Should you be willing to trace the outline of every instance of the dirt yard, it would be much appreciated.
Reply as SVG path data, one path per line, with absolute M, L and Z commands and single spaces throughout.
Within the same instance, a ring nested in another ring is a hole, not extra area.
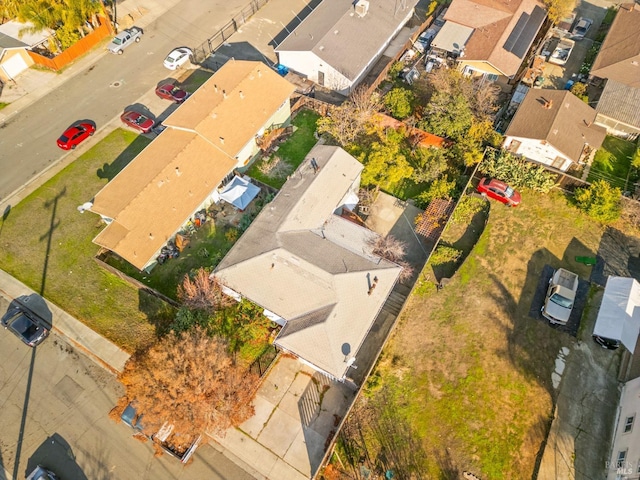
M 532 304 L 545 265 L 569 268 L 587 282 L 593 268 L 576 262 L 574 256 L 595 256 L 599 252 L 605 230 L 570 206 L 559 193 L 546 196 L 524 193 L 522 205 L 513 210 L 492 202 L 486 228 L 478 221 L 468 228 L 452 227 L 445 234 L 444 240 L 460 248 L 472 238 L 479 238 L 473 250 L 443 289 L 428 288 L 434 281 L 430 265 L 422 273 L 423 285 L 409 299 L 409 304 L 380 360 L 367 395 L 360 397 L 360 407 L 394 401 L 392 411 L 410 423 L 413 434 L 422 440 L 426 460 L 413 471 L 420 471 L 420 478 L 459 479 L 465 470 L 485 479 L 530 479 L 538 467 L 544 443 L 553 415 L 553 406 L 558 393 L 552 379 L 557 357 L 563 347 L 573 348 L 578 341 L 569 334 L 552 328 L 545 322 L 530 315 L 540 307 Z M 366 450 L 370 468 L 394 463 L 382 453 L 385 447 L 373 428 L 354 442 Z M 384 397 L 386 402 L 375 402 L 376 397 Z

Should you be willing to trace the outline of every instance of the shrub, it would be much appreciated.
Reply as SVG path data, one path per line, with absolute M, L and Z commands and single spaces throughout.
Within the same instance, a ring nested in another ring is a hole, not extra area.
M 462 251 L 449 246 L 443 245 L 439 245 L 430 257 L 429 262 L 432 265 L 441 265 L 449 263 L 454 263 L 458 261 L 461 257 L 463 252 Z
M 607 182 L 603 180 L 597 180 L 588 187 L 576 189 L 575 198 L 576 205 L 590 217 L 603 223 L 610 223 L 616 220 L 620 217 L 622 209 L 621 202 L 621 191 L 618 187 L 613 187 Z
M 486 207 L 486 203 L 484 199 L 480 197 L 467 195 L 462 198 L 453 213 L 451 219 L 452 223 L 469 224 L 475 215 Z
M 543 166 L 535 164 L 519 157 L 514 156 L 508 152 L 491 149 L 487 151 L 484 159 L 479 168 L 482 173 L 486 175 L 503 181 L 515 188 L 526 188 L 543 193 L 548 192 L 555 184 L 554 175 L 546 170 Z
M 409 89 L 398 87 L 391 90 L 384 98 L 384 104 L 389 110 L 392 116 L 399 119 L 403 119 L 409 116 L 412 110 L 412 103 L 414 99 L 414 95 Z
M 420 208 L 426 208 L 431 201 L 435 199 L 447 199 L 451 198 L 456 187 L 456 183 L 455 180 L 449 182 L 445 176 L 444 178 L 437 179 L 431 183 L 427 190 L 418 195 L 416 199 L 417 203 Z

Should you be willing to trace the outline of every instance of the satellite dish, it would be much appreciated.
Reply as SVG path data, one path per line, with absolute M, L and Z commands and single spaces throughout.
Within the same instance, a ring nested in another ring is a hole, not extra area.
M 92 205 L 93 205 L 92 202 L 85 202 L 85 203 L 77 207 L 77 209 L 80 213 L 84 213 L 87 210 L 91 209 Z

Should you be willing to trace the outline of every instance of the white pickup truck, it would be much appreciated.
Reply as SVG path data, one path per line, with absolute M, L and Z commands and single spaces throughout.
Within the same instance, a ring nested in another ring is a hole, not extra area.
M 561 268 L 556 270 L 550 280 L 544 304 L 542 308 L 542 315 L 546 318 L 553 324 L 566 325 L 569 319 L 574 304 L 579 282 L 578 275 L 565 269 Z
M 122 54 L 124 49 L 131 44 L 139 42 L 144 32 L 141 28 L 135 26 L 128 29 L 126 29 L 116 35 L 106 48 L 113 54 Z
M 558 65 L 565 65 L 569 58 L 575 45 L 574 40 L 564 38 L 560 39 L 556 47 L 549 58 L 548 62 Z

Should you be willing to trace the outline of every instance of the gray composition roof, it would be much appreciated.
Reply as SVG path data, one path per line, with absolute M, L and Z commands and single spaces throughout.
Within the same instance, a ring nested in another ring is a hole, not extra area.
M 275 50 L 276 52 L 287 51 L 310 51 L 326 62 L 350 80 L 355 80 L 388 43 L 396 32 L 402 27 L 412 13 L 418 0 L 393 1 L 369 0 L 368 13 L 362 17 L 355 13 L 354 2 L 347 0 L 323 0 Z
M 506 136 L 536 139 L 546 141 L 573 161 L 578 161 L 586 143 L 596 149 L 600 147 L 606 135 L 606 131 L 603 127 L 593 124 L 596 115 L 596 111 L 567 90 L 531 89 L 526 95 L 505 133 Z M 544 108 L 545 102 L 551 102 L 551 108 Z
M 337 378 L 342 378 L 348 369 L 347 360 L 355 355 L 379 311 L 397 280 L 401 267 L 372 254 L 369 240 L 378 236 L 374 232 L 333 214 L 362 170 L 362 165 L 339 147 L 317 145 L 271 203 L 267 204 L 252 224 L 216 268 L 214 274 L 223 284 L 264 308 L 287 320 L 275 343 Z M 320 168 L 316 174 L 310 163 L 313 157 Z
M 447 20 L 432 42 L 432 47 L 434 47 L 452 53 L 459 54 L 464 48 L 467 42 L 475 29 L 461 25 Z
M 631 87 L 610 79 L 607 82 L 596 107 L 598 113 L 635 127 L 640 129 L 640 88 Z

